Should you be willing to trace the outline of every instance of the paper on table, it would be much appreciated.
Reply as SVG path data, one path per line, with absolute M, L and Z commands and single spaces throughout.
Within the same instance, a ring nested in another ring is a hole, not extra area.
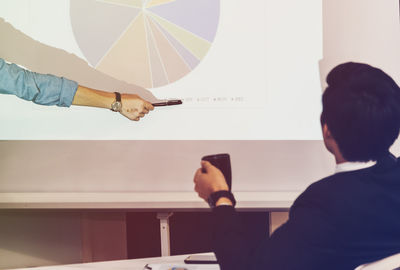
M 189 264 L 150 264 L 144 269 L 159 270 L 207 270 L 220 270 L 219 266 L 214 264 L 213 265 L 203 264 L 200 265 L 196 264 L 187 265 Z

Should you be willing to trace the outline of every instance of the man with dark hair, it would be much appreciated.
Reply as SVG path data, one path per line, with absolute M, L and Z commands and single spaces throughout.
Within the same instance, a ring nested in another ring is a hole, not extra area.
M 328 127 L 330 132 L 337 142 L 341 153 L 347 161 L 364 161 L 377 160 L 381 157 L 387 154 L 389 148 L 398 136 L 400 121 L 400 93 L 399 88 L 393 80 L 386 74 L 382 71 L 365 64 L 347 63 L 338 66 L 328 74 L 327 80 L 328 86 L 323 95 L 323 111 L 321 117 L 321 125 Z
M 289 220 L 275 231 L 269 239 L 261 235 L 258 243 L 248 241 L 244 230 L 240 225 L 239 219 L 234 207 L 234 196 L 228 192 L 228 188 L 222 173 L 208 162 L 202 162 L 202 168 L 197 171 L 195 177 L 195 189 L 203 199 L 208 199 L 211 195 L 216 203 L 213 212 L 215 224 L 214 238 L 215 242 L 214 249 L 222 270 L 251 269 L 270 269 L 274 270 L 297 269 L 316 269 L 333 270 L 354 269 L 359 265 L 378 260 L 400 252 L 400 162 L 389 152 L 389 148 L 398 137 L 400 124 L 400 89 L 392 78 L 379 69 L 361 63 L 345 63 L 334 68 L 327 77 L 328 86 L 323 95 L 323 111 L 321 115 L 321 122 L 324 142 L 326 147 L 336 158 L 336 173 L 312 184 L 296 199 L 290 210 Z

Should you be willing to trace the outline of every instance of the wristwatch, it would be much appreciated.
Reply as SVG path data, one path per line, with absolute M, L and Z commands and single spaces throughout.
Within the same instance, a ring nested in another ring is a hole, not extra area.
M 121 94 L 119 92 L 115 92 L 116 99 L 111 105 L 111 110 L 115 112 L 121 112 L 122 106 L 121 98 Z
M 216 206 L 216 204 L 219 199 L 224 197 L 229 199 L 232 203 L 233 207 L 236 205 L 236 201 L 231 191 L 223 190 L 222 191 L 218 191 L 211 194 L 208 199 L 208 203 L 211 208 L 217 207 Z

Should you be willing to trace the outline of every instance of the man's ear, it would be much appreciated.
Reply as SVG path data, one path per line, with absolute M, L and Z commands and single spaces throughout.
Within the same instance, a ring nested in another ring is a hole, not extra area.
M 322 128 L 323 138 L 326 140 L 331 140 L 333 138 L 331 133 L 326 123 L 324 124 L 323 124 Z
M 336 163 L 339 164 L 345 162 L 346 162 L 346 160 L 343 156 L 338 146 L 336 141 L 333 137 L 332 134 L 329 129 L 328 125 L 326 123 L 322 125 L 322 132 L 325 146 L 329 152 L 331 152 L 335 157 Z

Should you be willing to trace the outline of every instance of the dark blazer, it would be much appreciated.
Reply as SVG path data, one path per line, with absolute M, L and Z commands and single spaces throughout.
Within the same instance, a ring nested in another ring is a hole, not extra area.
M 282 270 L 291 269 L 310 270 L 314 269 L 337 270 L 353 269 L 362 264 L 378 260 L 400 252 L 400 162 L 393 155 L 388 155 L 372 167 L 359 170 L 334 174 L 310 185 L 295 201 L 290 210 L 289 219 L 286 223 L 277 229 L 269 239 L 264 235 L 260 235 L 259 242 L 250 242 L 246 236 L 246 230 L 241 227 L 239 218 L 233 207 L 227 206 L 221 206 L 213 209 L 214 221 L 214 249 L 222 270 L 251 269 L 261 269 Z

